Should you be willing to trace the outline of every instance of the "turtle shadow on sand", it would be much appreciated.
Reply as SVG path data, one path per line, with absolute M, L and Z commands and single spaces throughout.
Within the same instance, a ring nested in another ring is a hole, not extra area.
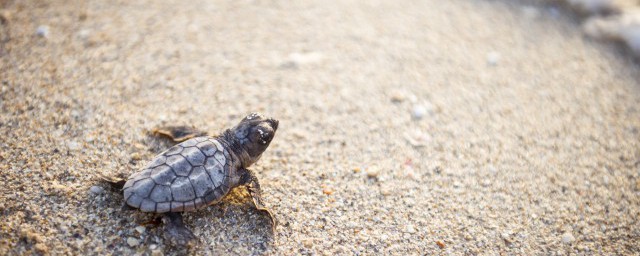
M 109 181 L 99 180 L 98 184 L 108 188 L 106 192 L 106 201 L 93 210 L 97 211 L 101 208 L 117 209 L 106 215 L 125 230 L 134 230 L 140 226 L 145 227 L 148 233 L 141 243 L 149 245 L 159 242 L 153 238 L 164 238 L 159 247 L 166 254 L 191 252 L 203 250 L 213 251 L 230 248 L 242 248 L 262 254 L 275 242 L 275 234 L 271 228 L 269 218 L 253 207 L 250 196 L 243 188 L 235 188 L 230 192 L 219 202 L 202 209 L 184 214 L 185 225 L 191 228 L 198 241 L 187 246 L 174 245 L 165 239 L 161 214 L 153 213 L 146 213 L 124 206 L 124 200 L 122 196 L 122 190 Z M 126 247 L 126 238 L 121 241 Z
M 269 242 L 274 240 L 276 220 L 270 210 L 262 203 L 260 183 L 254 173 L 247 168 L 257 161 L 273 139 L 279 121 L 253 113 L 247 116 L 236 126 L 217 136 L 208 136 L 192 127 L 172 126 L 152 130 L 146 141 L 151 150 L 158 154 L 140 171 L 133 174 L 126 180 L 116 177 L 102 177 L 116 194 L 124 193 L 122 210 L 139 210 L 149 213 L 152 220 L 140 224 L 159 226 L 161 222 L 164 229 L 155 231 L 165 240 L 165 244 L 178 248 L 191 248 L 205 245 L 212 235 L 217 232 L 218 242 L 231 243 L 257 241 L 264 249 Z M 240 211 L 247 206 L 246 201 L 253 202 L 252 210 L 267 216 L 271 226 L 270 232 L 256 232 L 257 225 L 262 225 L 255 217 L 250 226 L 240 226 L 248 232 L 239 233 L 233 227 L 242 223 Z M 232 224 L 226 227 L 212 228 L 210 218 L 214 218 L 221 224 Z M 250 200 L 238 193 L 239 189 L 248 192 Z M 223 233 L 232 233 L 230 241 L 225 241 L 228 237 Z M 211 209 L 223 214 L 212 214 Z M 258 234 L 267 234 L 259 237 L 251 237 Z M 190 212 L 185 215 L 186 222 L 183 218 L 183 212 Z M 227 214 L 227 209 L 232 209 L 231 214 Z M 209 242 L 209 247 L 217 244 Z M 194 227 L 195 234 L 189 229 Z M 199 239 L 200 233 L 205 236 Z

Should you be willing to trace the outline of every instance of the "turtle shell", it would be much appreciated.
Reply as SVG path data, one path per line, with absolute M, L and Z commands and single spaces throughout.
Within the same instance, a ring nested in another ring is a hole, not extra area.
M 176 212 L 191 211 L 218 201 L 230 190 L 229 179 L 231 160 L 229 153 L 222 143 L 213 137 L 204 136 L 190 139 L 174 146 L 156 156 L 144 169 L 131 175 L 123 187 L 126 203 L 145 212 Z

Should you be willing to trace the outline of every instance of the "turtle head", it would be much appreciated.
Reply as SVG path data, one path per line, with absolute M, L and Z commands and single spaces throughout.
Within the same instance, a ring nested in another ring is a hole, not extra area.
M 256 113 L 252 113 L 242 119 L 242 121 L 231 130 L 234 139 L 240 146 L 243 151 L 247 153 L 242 159 L 244 167 L 246 167 L 258 161 L 262 153 L 266 150 L 273 138 L 278 127 L 278 120 L 271 118 L 267 118 L 260 114 Z

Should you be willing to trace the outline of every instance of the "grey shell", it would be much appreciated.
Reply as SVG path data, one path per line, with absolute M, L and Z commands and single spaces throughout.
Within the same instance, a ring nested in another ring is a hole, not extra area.
M 126 203 L 145 212 L 176 212 L 191 211 L 208 205 L 217 201 L 227 194 L 230 189 L 229 182 L 230 169 L 232 165 L 232 159 L 223 144 L 214 138 L 205 136 L 190 139 L 174 146 L 157 156 L 141 171 L 131 175 L 123 187 Z

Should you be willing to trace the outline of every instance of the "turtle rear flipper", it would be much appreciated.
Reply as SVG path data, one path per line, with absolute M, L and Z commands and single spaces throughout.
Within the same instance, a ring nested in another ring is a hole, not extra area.
M 186 246 L 187 247 L 198 242 L 198 240 L 192 232 L 184 225 L 182 217 L 182 213 L 174 212 L 171 212 L 163 214 L 162 219 L 164 223 L 164 235 L 165 237 L 171 245 L 182 247 Z
M 195 137 L 207 135 L 207 133 L 196 129 L 195 127 L 185 126 L 166 126 L 162 127 L 154 128 L 151 132 L 154 136 L 163 137 L 169 138 L 175 142 L 182 142 Z
M 112 189 L 118 190 L 122 190 L 126 182 L 126 179 L 124 179 L 116 177 L 105 176 L 105 175 L 99 173 L 98 176 L 101 181 L 106 183 L 109 184 Z

